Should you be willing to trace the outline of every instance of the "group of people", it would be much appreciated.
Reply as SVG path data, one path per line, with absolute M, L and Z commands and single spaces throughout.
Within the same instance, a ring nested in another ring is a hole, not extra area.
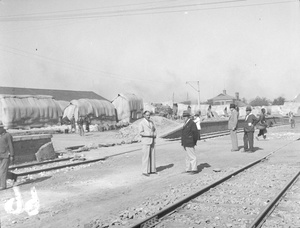
M 262 107 L 261 112 L 257 118 L 252 112 L 252 108 L 249 106 L 246 107 L 246 113 L 244 125 L 243 130 L 244 130 L 243 143 L 244 144 L 243 149 L 244 147 L 243 152 L 250 152 L 248 153 L 254 152 L 254 133 L 256 128 L 260 130 L 256 138 L 258 141 L 260 136 L 262 136 L 265 140 L 266 138 L 267 129 L 268 125 L 266 121 L 266 110 Z M 228 124 L 228 128 L 230 131 L 230 135 L 232 144 L 232 148 L 231 151 L 237 151 L 239 150 L 238 145 L 237 133 L 239 116 L 238 107 L 234 104 L 230 104 L 230 108 L 231 114 L 229 117 Z
M 91 121 L 89 116 L 87 114 L 85 117 L 81 116 L 80 115 L 77 121 L 78 128 L 79 134 L 80 136 L 84 136 L 84 131 L 85 133 L 83 125 L 85 124 L 86 128 L 87 133 L 88 132 L 90 131 L 90 127 Z M 76 133 L 76 122 L 74 114 L 73 114 L 70 121 L 71 127 L 71 133 Z
M 200 134 L 201 128 L 201 112 L 196 113 L 194 118 L 187 109 L 183 114 L 184 124 L 182 129 L 181 138 L 181 143 L 185 156 L 185 173 L 194 174 L 198 172 L 197 167 L 197 160 L 195 152 L 195 146 L 197 145 L 197 141 L 201 138 Z M 145 111 L 143 120 L 140 122 L 139 129 L 139 133 L 141 137 L 143 155 L 142 156 L 142 175 L 149 176 L 152 174 L 157 174 L 155 160 L 155 140 L 157 135 L 155 126 L 153 122 L 150 118 L 150 111 Z M 265 140 L 268 126 L 266 119 L 266 111 L 263 107 L 259 116 L 255 116 L 252 112 L 252 108 L 249 105 L 246 109 L 246 113 L 244 125 L 243 148 L 243 152 L 254 152 L 254 133 L 256 128 L 259 129 L 257 139 L 262 136 Z M 237 134 L 239 114 L 239 108 L 234 104 L 230 104 L 230 113 L 228 123 L 228 129 L 230 130 L 230 134 L 232 145 L 231 151 L 239 151 Z
M 197 174 L 197 160 L 195 152 L 195 147 L 200 137 L 200 117 L 198 121 L 199 114 L 198 112 L 194 122 L 189 111 L 187 110 L 183 112 L 184 124 L 182 130 L 181 143 L 183 150 L 185 153 L 185 172 L 192 174 Z M 155 126 L 153 122 L 150 118 L 150 111 L 145 111 L 143 120 L 139 123 L 139 133 L 141 137 L 143 155 L 142 156 L 142 174 L 145 176 L 149 176 L 152 174 L 157 174 L 156 170 L 155 157 L 155 142 L 157 134 Z M 198 123 L 199 129 L 195 121 Z

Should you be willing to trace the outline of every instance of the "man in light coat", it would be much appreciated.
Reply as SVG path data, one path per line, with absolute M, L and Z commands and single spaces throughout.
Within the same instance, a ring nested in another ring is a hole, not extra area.
M 140 123 L 139 126 L 139 133 L 141 137 L 143 155 L 142 158 L 142 173 L 144 176 L 148 176 L 151 174 L 156 174 L 155 153 L 155 147 L 156 129 L 154 124 L 152 120 L 150 120 L 150 114 L 149 110 L 144 112 L 144 117 Z
M 185 121 L 182 131 L 181 144 L 186 154 L 186 160 L 185 158 L 186 164 L 186 169 L 185 171 L 191 174 L 196 174 L 198 170 L 197 167 L 197 160 L 195 152 L 195 147 L 197 143 L 198 137 L 198 131 L 197 127 L 195 123 L 190 117 L 191 117 L 189 112 L 185 111 L 183 113 L 183 117 Z
M 230 104 L 230 108 L 231 114 L 229 117 L 228 124 L 228 128 L 230 131 L 230 135 L 232 144 L 232 148 L 231 151 L 238 151 L 238 145 L 237 132 L 238 118 L 238 114 L 235 108 L 235 104 Z

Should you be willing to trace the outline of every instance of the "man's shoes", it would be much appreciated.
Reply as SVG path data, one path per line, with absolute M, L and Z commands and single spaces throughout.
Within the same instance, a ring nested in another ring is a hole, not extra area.
M 149 177 L 151 175 L 147 173 L 142 173 L 142 175 Z
M 152 172 L 149 174 L 159 174 L 156 172 Z
M 199 172 L 197 171 L 186 171 L 186 173 L 193 175 L 193 174 L 197 174 Z
M 239 150 L 237 149 L 238 150 L 231 149 L 231 152 L 235 152 Z
M 196 171 L 190 171 L 189 174 L 192 175 L 199 173 Z

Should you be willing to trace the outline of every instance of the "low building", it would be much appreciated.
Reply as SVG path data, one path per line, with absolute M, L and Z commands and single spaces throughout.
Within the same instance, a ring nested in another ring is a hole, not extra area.
M 226 93 L 226 90 L 223 90 L 223 93 L 221 93 L 215 97 L 212 98 L 207 101 L 208 104 L 213 105 L 224 105 L 234 103 L 239 100 L 239 92 L 238 94 L 237 92 L 235 97 L 231 96 Z
M 215 97 L 212 98 L 206 101 L 210 105 L 227 105 L 233 103 L 237 105 L 239 107 L 243 107 L 247 105 L 248 104 L 246 104 L 240 100 L 238 91 L 235 94 L 235 96 L 228 95 L 226 92 L 226 90 L 223 90 L 223 93 L 221 93 Z
M 27 88 L 15 87 L 0 87 L 0 94 L 7 95 L 31 95 L 35 96 L 38 95 L 42 95 L 51 96 L 53 99 L 58 100 L 67 101 L 69 102 L 73 100 L 84 99 L 86 99 L 109 100 L 91 91 L 84 91 L 64 90 L 44 89 Z

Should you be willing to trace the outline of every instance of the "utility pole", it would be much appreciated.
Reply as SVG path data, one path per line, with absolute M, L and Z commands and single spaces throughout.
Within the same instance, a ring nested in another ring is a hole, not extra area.
M 173 93 L 172 100 L 172 104 L 174 104 L 174 91 Z
M 199 81 L 187 81 L 186 84 L 189 84 L 192 88 L 198 92 L 198 108 L 200 112 L 200 86 Z M 197 88 L 194 87 L 192 83 L 196 83 L 195 82 L 197 83 Z

